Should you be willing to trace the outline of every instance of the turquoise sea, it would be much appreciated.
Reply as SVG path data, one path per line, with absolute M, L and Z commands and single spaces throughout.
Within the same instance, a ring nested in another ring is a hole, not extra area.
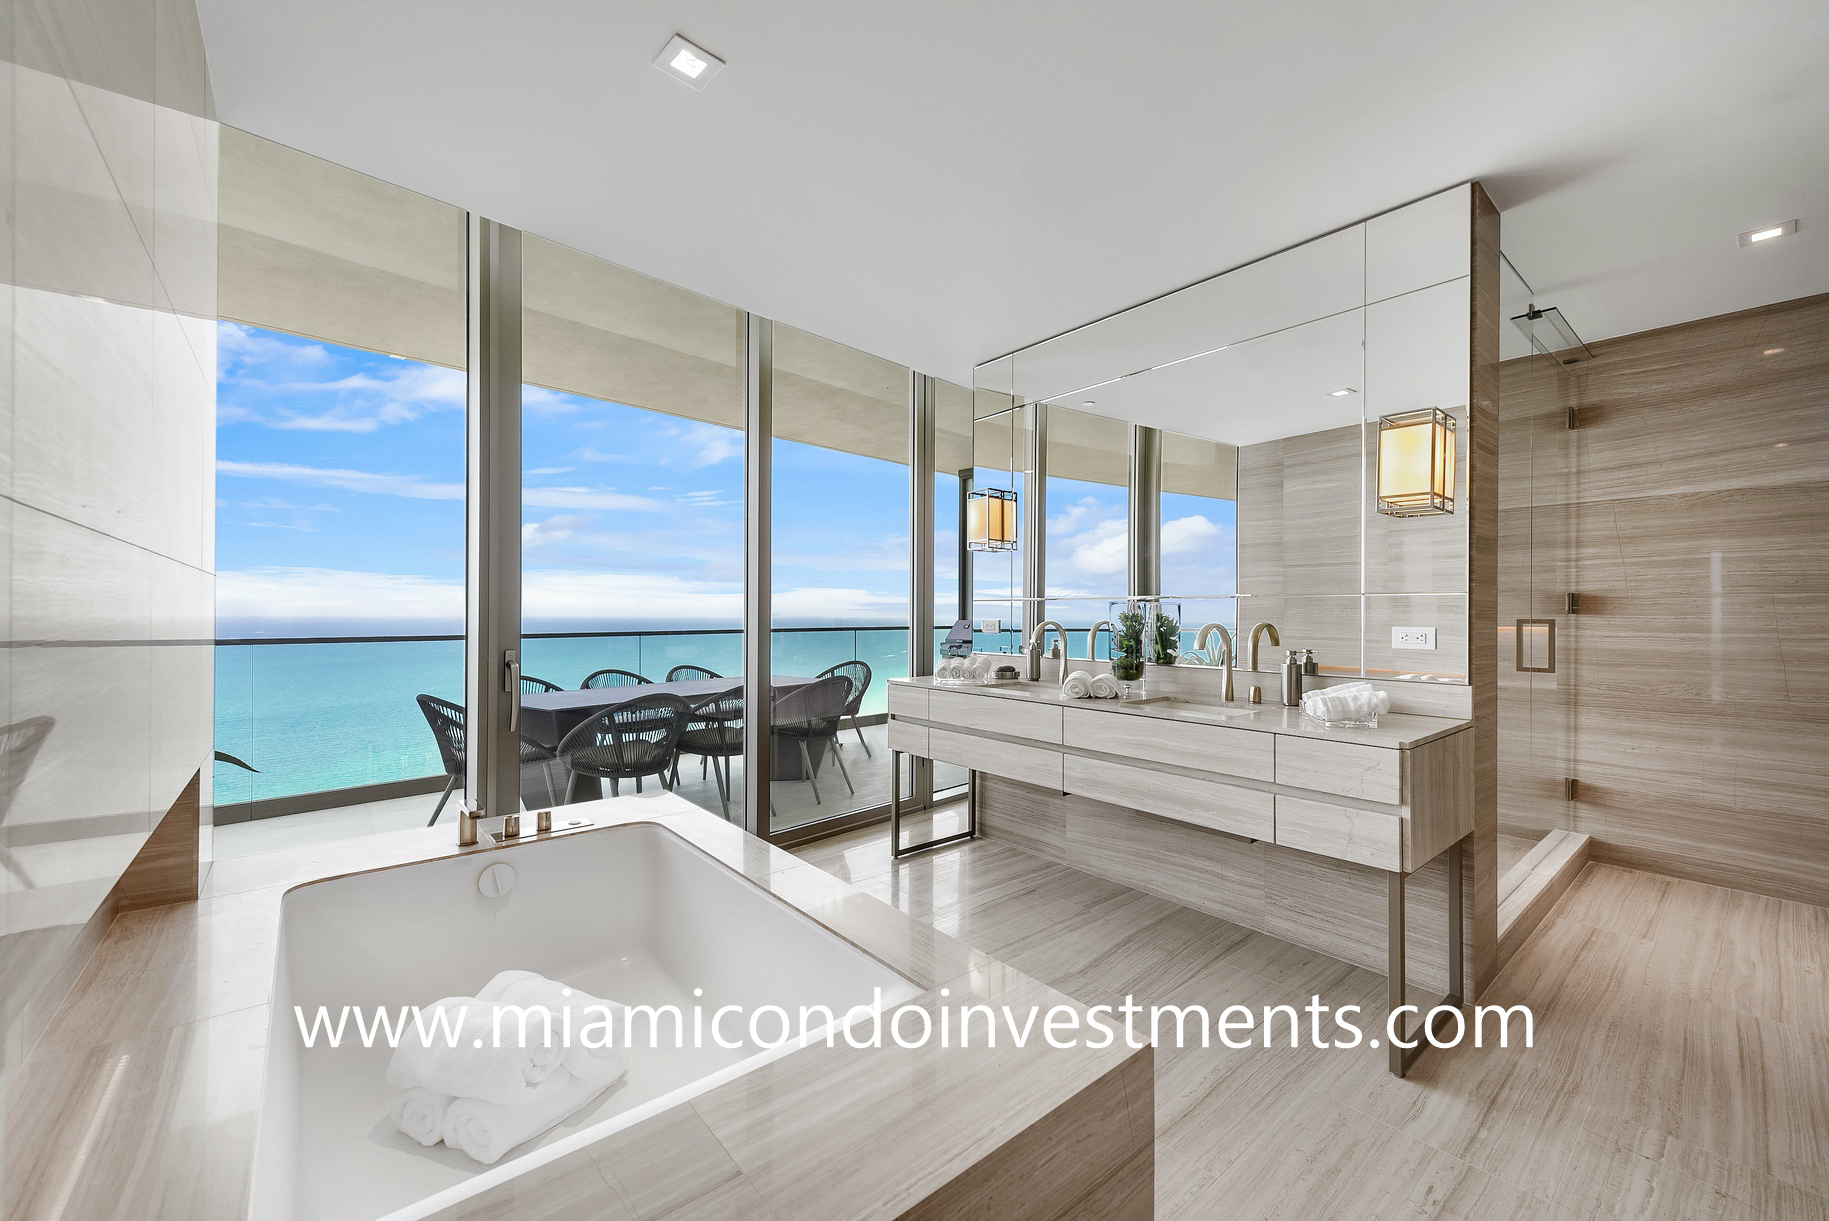
M 225 805 L 368 784 L 443 774 L 434 740 L 414 697 L 423 693 L 463 702 L 462 640 L 221 644 L 216 648 L 216 748 L 249 762 L 259 775 L 220 763 L 215 766 L 215 803 Z M 526 639 L 523 645 L 523 672 L 574 690 L 590 672 L 608 667 L 631 670 L 660 682 L 675 664 L 700 665 L 732 678 L 742 673 L 741 633 L 735 629 Z M 880 714 L 885 708 L 885 679 L 907 675 L 907 628 L 875 627 L 775 631 L 775 672 L 811 676 L 840 661 L 863 660 L 872 667 L 873 681 L 862 711 Z

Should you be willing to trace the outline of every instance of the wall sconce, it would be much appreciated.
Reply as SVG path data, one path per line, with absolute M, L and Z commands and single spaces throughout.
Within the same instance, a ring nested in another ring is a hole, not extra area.
M 967 529 L 968 547 L 975 551 L 1009 552 L 1017 550 L 1017 496 L 1015 491 L 995 488 L 970 490 L 967 499 Z
M 1456 423 L 1452 416 L 1437 407 L 1381 417 L 1379 421 L 1377 472 L 1377 512 L 1401 518 L 1454 513 L 1455 449 Z

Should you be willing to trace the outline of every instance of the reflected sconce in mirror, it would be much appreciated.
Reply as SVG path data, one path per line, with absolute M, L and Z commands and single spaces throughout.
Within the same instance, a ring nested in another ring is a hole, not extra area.
M 1017 550 L 1017 497 L 1015 491 L 995 488 L 973 489 L 967 496 L 967 523 L 968 547 L 975 551 L 1009 552 Z
M 1379 423 L 1377 462 L 1377 508 L 1380 513 L 1403 518 L 1454 513 L 1455 446 L 1456 426 L 1454 418 L 1438 407 L 1381 417 Z

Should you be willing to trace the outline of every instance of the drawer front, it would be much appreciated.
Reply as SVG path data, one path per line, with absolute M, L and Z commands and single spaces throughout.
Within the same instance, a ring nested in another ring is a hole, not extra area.
M 1275 799 L 1275 844 L 1391 871 L 1401 871 L 1404 820 L 1400 815 L 1355 809 L 1279 795 Z
M 887 723 L 889 749 L 927 758 L 929 751 L 929 732 L 926 726 L 913 724 L 906 721 L 892 719 Z
M 1075 747 L 1269 782 L 1275 778 L 1275 737 L 1266 733 L 1104 711 L 1070 707 L 1063 710 L 1063 743 Z
M 928 688 L 892 683 L 887 687 L 887 709 L 892 717 L 908 717 L 918 719 L 928 719 L 929 700 L 930 692 Z
M 1062 739 L 1062 709 L 1057 705 L 1044 705 L 993 696 L 935 690 L 930 692 L 927 720 L 962 729 L 1059 744 Z
M 1274 800 L 1271 794 L 1134 767 L 1069 755 L 1064 760 L 1063 785 L 1066 792 L 1253 839 L 1271 840 L 1274 830 Z
M 928 733 L 928 756 L 938 761 L 952 763 L 973 770 L 1034 784 L 1057 792 L 1061 790 L 1062 756 L 1058 751 L 980 738 L 973 735 L 934 728 Z
M 1282 785 L 1397 805 L 1402 803 L 1402 750 L 1282 735 L 1276 741 L 1275 782 Z

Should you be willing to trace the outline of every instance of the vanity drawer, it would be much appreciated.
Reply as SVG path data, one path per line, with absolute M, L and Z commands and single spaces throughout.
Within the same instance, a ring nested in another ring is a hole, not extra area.
M 912 724 L 907 721 L 892 719 L 887 724 L 887 737 L 889 749 L 927 758 L 929 750 L 929 729 L 923 725 Z
M 887 689 L 887 708 L 891 717 L 906 717 L 923 720 L 928 719 L 930 690 L 926 688 L 890 683 Z
M 1265 781 L 1275 779 L 1275 738 L 1269 734 L 1210 725 L 1091 709 L 1063 708 L 1062 741 L 1068 746 Z
M 1299 850 L 1350 861 L 1390 871 L 1401 871 L 1404 819 L 1399 815 L 1350 808 L 1280 795 L 1275 798 L 1275 844 Z
M 1057 792 L 1061 791 L 1062 755 L 1057 751 L 982 738 L 969 734 L 934 728 L 928 732 L 928 757 L 974 770 L 1038 785 Z
M 1397 805 L 1402 803 L 1402 750 L 1279 734 L 1275 748 L 1275 778 L 1276 784 Z
M 1071 755 L 1064 757 L 1063 787 L 1066 792 L 1253 839 L 1271 840 L 1274 830 L 1274 798 L 1268 793 Z
M 925 719 L 956 728 L 1059 744 L 1062 739 L 1062 710 L 1058 704 L 1045 705 L 994 696 L 935 690 L 929 693 L 928 711 Z

